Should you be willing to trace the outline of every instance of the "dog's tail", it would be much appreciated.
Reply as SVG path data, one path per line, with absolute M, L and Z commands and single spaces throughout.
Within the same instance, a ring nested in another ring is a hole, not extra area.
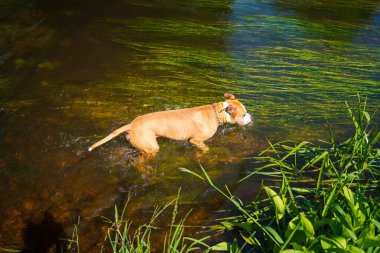
M 120 134 L 124 132 L 126 132 L 130 130 L 131 126 L 131 124 L 127 124 L 127 125 L 121 127 L 117 129 L 107 136 L 94 144 L 90 147 L 89 147 L 88 151 L 92 151 L 95 148 L 107 142 L 115 137 Z

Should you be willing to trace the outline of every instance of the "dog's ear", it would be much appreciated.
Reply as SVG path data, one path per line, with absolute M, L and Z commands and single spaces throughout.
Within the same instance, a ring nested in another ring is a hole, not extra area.
M 230 104 L 225 110 L 229 115 L 232 115 L 236 113 L 237 109 L 236 108 L 231 106 Z
M 228 92 L 224 94 L 224 96 L 226 99 L 233 100 L 235 99 L 235 97 L 232 93 L 228 93 Z

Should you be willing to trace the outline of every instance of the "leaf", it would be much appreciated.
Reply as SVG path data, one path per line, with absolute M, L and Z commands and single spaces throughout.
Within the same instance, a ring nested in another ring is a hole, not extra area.
M 353 229 L 352 223 L 352 219 L 350 215 L 348 214 L 346 214 L 343 219 L 346 224 L 347 225 L 349 229 Z
M 245 236 L 243 232 L 240 231 L 240 234 L 241 236 L 245 241 L 246 242 L 251 245 L 257 244 L 256 243 L 256 241 L 251 237 L 254 235 L 249 236 Z
M 211 250 L 220 251 L 228 251 L 229 245 L 227 242 L 222 242 L 220 243 L 219 243 L 215 245 L 210 247 Z
M 300 223 L 299 220 L 299 216 L 297 216 L 293 218 L 288 224 L 288 226 L 285 233 L 286 238 L 289 238 L 290 234 L 296 229 L 297 229 L 298 224 Z
M 364 253 L 366 252 L 362 249 L 352 245 L 348 247 L 348 252 L 353 253 Z
M 335 209 L 342 215 L 346 215 L 346 213 L 345 212 L 339 204 L 334 204 L 333 207 Z
M 375 225 L 378 230 L 380 230 L 380 222 L 374 219 L 372 219 L 373 224 Z
M 303 193 L 315 193 L 315 190 L 313 189 L 302 188 L 292 187 L 291 190 L 296 192 Z
M 304 253 L 304 251 L 297 250 L 293 249 L 288 249 L 280 252 L 283 253 Z
M 375 237 L 375 224 L 373 223 L 371 223 L 367 229 L 365 231 L 362 236 L 358 241 L 358 245 L 362 248 L 375 247 L 380 247 L 380 234 L 377 234 Z
M 304 243 L 307 239 L 306 233 L 302 230 L 300 218 L 299 217 L 301 216 L 297 216 L 291 220 L 288 224 L 288 226 L 285 233 L 286 241 L 282 247 L 282 249 L 286 249 L 286 247 L 288 244 L 297 243 L 301 245 L 304 245 Z
M 185 172 L 193 175 L 199 178 L 203 181 L 206 181 L 203 177 L 196 173 L 190 170 L 183 167 L 179 167 L 178 169 L 183 172 Z
M 344 186 L 342 190 L 343 190 L 343 194 L 345 197 L 350 207 L 352 215 L 354 219 L 355 223 L 355 227 L 359 227 L 363 225 L 365 223 L 366 219 L 366 217 L 362 210 L 362 209 L 358 203 L 355 203 L 355 197 L 353 193 L 348 187 Z M 353 222 L 349 223 L 350 228 L 352 228 L 352 223 Z
M 291 242 L 290 245 L 292 245 L 292 247 L 296 250 L 304 251 L 303 250 L 303 246 L 302 245 L 295 242 Z
M 378 247 L 380 247 L 380 234 L 375 237 L 368 238 L 361 240 L 363 241 L 359 240 L 358 239 L 358 244 L 359 244 L 361 248 Z
M 351 190 L 345 186 L 343 188 L 343 192 L 345 197 L 349 203 L 350 206 L 354 207 L 355 205 L 354 195 L 353 194 Z
M 310 221 L 305 215 L 306 214 L 302 213 L 300 215 L 300 219 L 302 227 L 306 234 L 308 238 L 314 238 L 315 231 L 314 230 L 313 224 Z
M 270 198 L 272 202 L 275 207 L 276 219 L 279 220 L 284 216 L 285 212 L 285 206 L 282 200 L 278 194 L 273 190 L 271 188 L 267 187 L 264 186 L 264 190 L 265 190 L 267 194 Z
M 332 236 L 331 238 L 323 237 L 325 236 L 321 237 L 321 245 L 324 250 L 335 248 L 343 249 L 344 250 L 347 246 L 347 242 L 345 238 L 340 236 Z
M 348 174 L 347 175 L 346 180 L 345 178 L 345 182 L 351 182 L 360 175 L 359 174 L 357 171 L 353 171 L 355 172 L 352 172 Z
M 366 111 L 363 112 L 363 113 L 368 123 L 369 121 L 370 123 L 371 119 L 370 114 Z
M 335 193 L 337 189 L 337 184 L 336 184 L 333 189 L 331 193 L 330 193 L 327 201 L 323 209 L 322 213 L 322 217 L 325 217 L 327 214 L 331 204 L 332 204 L 333 201 L 336 196 Z
M 310 142 L 304 141 L 302 142 L 295 147 L 293 148 L 292 149 L 288 154 L 283 157 L 280 161 L 284 161 L 289 157 L 295 153 L 303 147 L 303 146 L 311 144 Z
M 357 241 L 357 237 L 355 233 L 350 229 L 343 225 L 342 228 L 342 235 L 343 235 L 347 238 L 352 238 L 355 243 Z
M 234 223 L 232 224 L 236 227 L 239 227 L 243 229 L 248 233 L 251 234 L 253 232 L 252 229 L 252 223 L 246 222 L 243 222 L 239 223 Z
M 232 230 L 234 227 L 234 223 L 229 222 L 225 221 L 221 222 L 221 224 L 228 230 Z
M 374 140 L 372 140 L 370 145 L 373 146 L 379 141 L 380 137 L 380 132 L 378 133 L 377 134 L 373 139 Z
M 355 218 L 355 226 L 356 228 L 361 227 L 363 226 L 366 221 L 367 217 L 366 216 L 362 210 L 362 208 L 359 208 L 357 211 Z
M 280 235 L 271 227 L 267 226 L 263 227 L 270 233 L 273 235 L 273 236 L 277 241 L 278 242 L 281 244 L 284 244 L 284 242 Z

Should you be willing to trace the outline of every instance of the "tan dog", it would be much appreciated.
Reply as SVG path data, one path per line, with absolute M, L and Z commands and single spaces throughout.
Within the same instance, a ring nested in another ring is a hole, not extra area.
M 218 126 L 228 123 L 234 124 L 245 125 L 252 121 L 250 113 L 248 114 L 243 104 L 236 100 L 234 95 L 227 93 L 223 96 L 228 100 L 219 103 L 191 108 L 156 112 L 143 115 L 134 119 L 131 123 L 116 130 L 106 137 L 91 146 L 89 151 L 107 142 L 121 133 L 126 132 L 126 137 L 133 146 L 145 155 L 153 156 L 158 152 L 159 148 L 156 137 L 164 137 L 175 140 L 187 140 L 192 144 L 196 146 L 205 152 L 208 151 L 208 147 L 203 143 L 213 136 L 217 130 Z

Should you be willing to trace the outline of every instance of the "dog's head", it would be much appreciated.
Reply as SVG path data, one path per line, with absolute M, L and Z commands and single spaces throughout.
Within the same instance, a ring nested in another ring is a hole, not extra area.
M 252 118 L 250 114 L 248 113 L 247 113 L 246 109 L 242 103 L 237 100 L 233 94 L 229 93 L 225 93 L 224 96 L 227 99 L 224 103 L 224 111 L 226 112 L 227 116 L 227 122 L 233 124 L 237 123 L 241 126 L 247 125 L 248 124 L 252 122 Z

